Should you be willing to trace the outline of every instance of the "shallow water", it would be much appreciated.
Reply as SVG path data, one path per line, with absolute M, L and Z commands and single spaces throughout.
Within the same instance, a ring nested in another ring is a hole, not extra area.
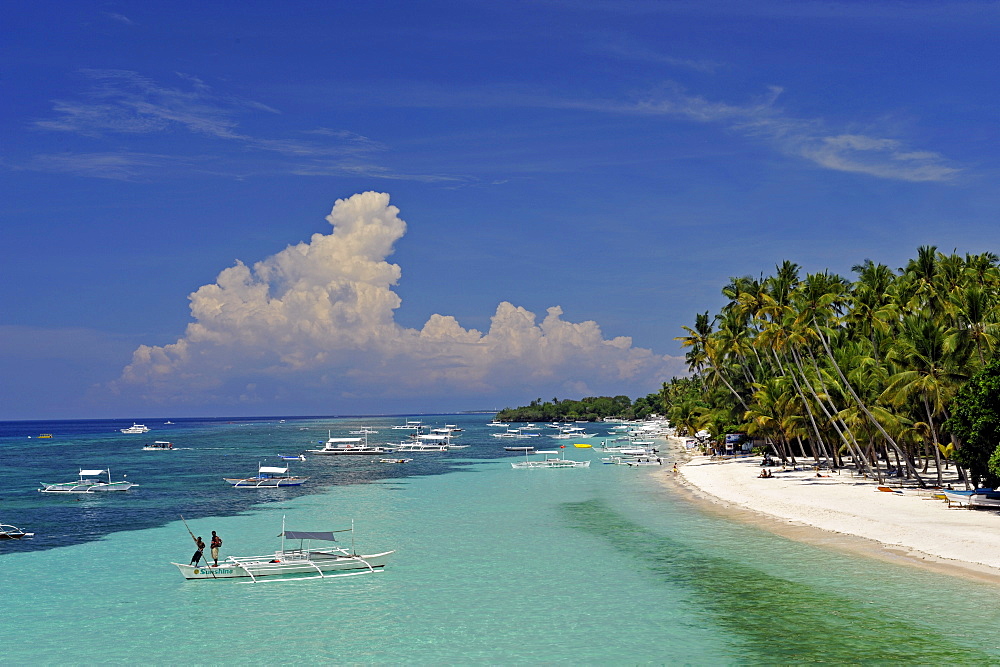
M 0 546 L 5 598 L 0 636 L 7 662 L 112 662 L 281 663 L 310 661 L 443 663 L 692 663 L 854 662 L 863 663 L 995 663 L 1000 661 L 995 587 L 846 555 L 788 541 L 699 511 L 650 479 L 650 470 L 596 464 L 597 452 L 573 449 L 568 457 L 596 459 L 588 469 L 513 470 L 482 416 L 432 418 L 468 427 L 461 439 L 473 446 L 446 454 L 415 454 L 415 464 L 396 466 L 366 461 L 307 461 L 298 472 L 315 476 L 299 493 L 260 498 L 232 488 L 182 461 L 203 461 L 210 450 L 136 470 L 143 486 L 124 497 L 71 501 L 42 494 L 16 500 L 25 517 L 4 522 L 46 525 L 65 520 L 64 533 L 86 527 L 87 537 L 41 538 L 40 546 Z M 273 552 L 284 515 L 290 529 L 319 530 L 346 527 L 354 518 L 359 551 L 398 550 L 385 572 L 336 579 L 289 582 L 184 581 L 169 561 L 187 562 L 193 549 L 179 512 L 200 536 L 216 529 L 225 540 L 223 556 Z M 211 443 L 241 461 L 278 446 L 275 433 L 302 436 L 291 420 L 265 437 L 214 422 L 189 427 L 192 452 Z M 131 447 L 141 447 L 141 435 L 132 438 L 121 454 L 132 466 Z M 186 467 L 184 485 L 177 489 L 166 482 Z M 3 517 L 8 515 L 14 490 L 3 493 Z M 5 468 L 12 449 L 0 438 Z

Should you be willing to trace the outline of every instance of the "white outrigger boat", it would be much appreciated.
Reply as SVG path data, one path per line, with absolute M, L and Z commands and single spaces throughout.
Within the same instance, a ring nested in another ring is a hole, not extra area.
M 309 477 L 297 477 L 288 474 L 290 468 L 286 467 L 259 466 L 257 476 L 246 478 L 223 478 L 226 482 L 237 488 L 273 488 L 299 486 L 306 481 Z
M 110 475 L 110 470 L 88 470 L 80 469 L 78 481 L 52 484 L 42 483 L 42 488 L 38 491 L 49 493 L 82 493 L 126 491 L 133 487 L 139 485 L 125 480 L 112 482 Z M 102 475 L 107 475 L 106 482 Z
M 395 451 L 395 447 L 387 447 L 379 445 L 368 445 L 367 436 L 362 437 L 350 438 L 339 438 L 329 437 L 322 449 L 317 449 L 307 450 L 307 453 L 325 455 L 381 455 L 390 454 Z
M 391 427 L 394 430 L 408 430 L 416 432 L 420 432 L 423 428 L 423 423 L 420 421 L 411 420 L 402 425 L 395 425 Z
M 382 571 L 394 550 L 367 555 L 360 555 L 354 550 L 353 527 L 334 531 L 285 531 L 283 522 L 281 548 L 273 554 L 262 556 L 230 556 L 216 567 L 196 566 L 174 563 L 186 579 L 215 579 L 248 578 L 255 584 L 260 577 L 278 577 L 287 580 L 326 578 L 372 573 Z M 312 540 L 336 542 L 335 533 L 351 532 L 351 549 L 332 546 L 317 549 L 307 548 L 306 542 Z M 285 549 L 285 539 L 300 540 L 299 548 Z
M 407 453 L 420 452 L 444 452 L 448 451 L 448 446 L 439 442 L 403 442 L 394 447 L 397 453 L 403 452 Z
M 526 459 L 523 461 L 511 462 L 512 468 L 517 469 L 565 468 L 585 468 L 590 466 L 591 461 L 579 461 L 569 460 L 556 455 L 560 452 L 553 450 L 539 450 L 534 453 L 545 455 L 545 459 L 537 460 L 528 459 L 526 454 Z

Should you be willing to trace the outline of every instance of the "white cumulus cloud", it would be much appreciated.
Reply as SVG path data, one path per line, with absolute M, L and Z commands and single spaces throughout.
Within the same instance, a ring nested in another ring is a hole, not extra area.
M 327 219 L 333 231 L 289 247 L 251 266 L 238 262 L 190 295 L 192 321 L 177 342 L 163 346 L 140 346 L 111 388 L 155 405 L 295 403 L 308 410 L 337 411 L 339 404 L 376 411 L 380 398 L 416 408 L 447 400 L 463 399 L 457 408 L 511 396 L 528 399 L 537 395 L 628 394 L 634 397 L 656 390 L 662 381 L 683 370 L 682 360 L 632 346 L 630 337 L 605 338 L 595 321 L 576 323 L 563 320 L 561 307 L 551 307 L 540 322 L 535 314 L 507 302 L 499 303 L 487 332 L 463 328 L 452 315 L 433 314 L 419 330 L 400 326 L 393 315 L 402 302 L 393 289 L 401 277 L 401 267 L 386 261 L 407 227 L 386 193 L 368 192 L 337 201 Z

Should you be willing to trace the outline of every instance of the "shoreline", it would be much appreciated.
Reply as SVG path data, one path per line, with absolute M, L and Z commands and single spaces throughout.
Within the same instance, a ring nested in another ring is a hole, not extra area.
M 877 492 L 877 482 L 845 472 L 817 478 L 814 469 L 777 471 L 773 479 L 759 479 L 760 457 L 713 461 L 703 456 L 690 456 L 677 440 L 669 439 L 671 456 L 677 455 L 678 474 L 668 469 L 652 473 L 658 482 L 677 491 L 679 496 L 716 516 L 747 523 L 789 539 L 839 551 L 1000 586 L 1000 512 L 950 508 L 945 501 L 931 499 L 912 488 L 899 493 Z

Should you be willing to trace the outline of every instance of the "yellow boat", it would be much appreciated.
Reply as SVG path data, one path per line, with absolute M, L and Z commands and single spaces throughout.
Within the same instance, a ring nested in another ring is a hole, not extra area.
M 53 437 L 52 434 L 43 434 L 45 433 L 38 435 L 38 438 L 51 438 Z
M 574 447 L 579 448 L 590 448 L 593 446 L 590 444 L 580 443 L 578 444 L 574 444 Z

